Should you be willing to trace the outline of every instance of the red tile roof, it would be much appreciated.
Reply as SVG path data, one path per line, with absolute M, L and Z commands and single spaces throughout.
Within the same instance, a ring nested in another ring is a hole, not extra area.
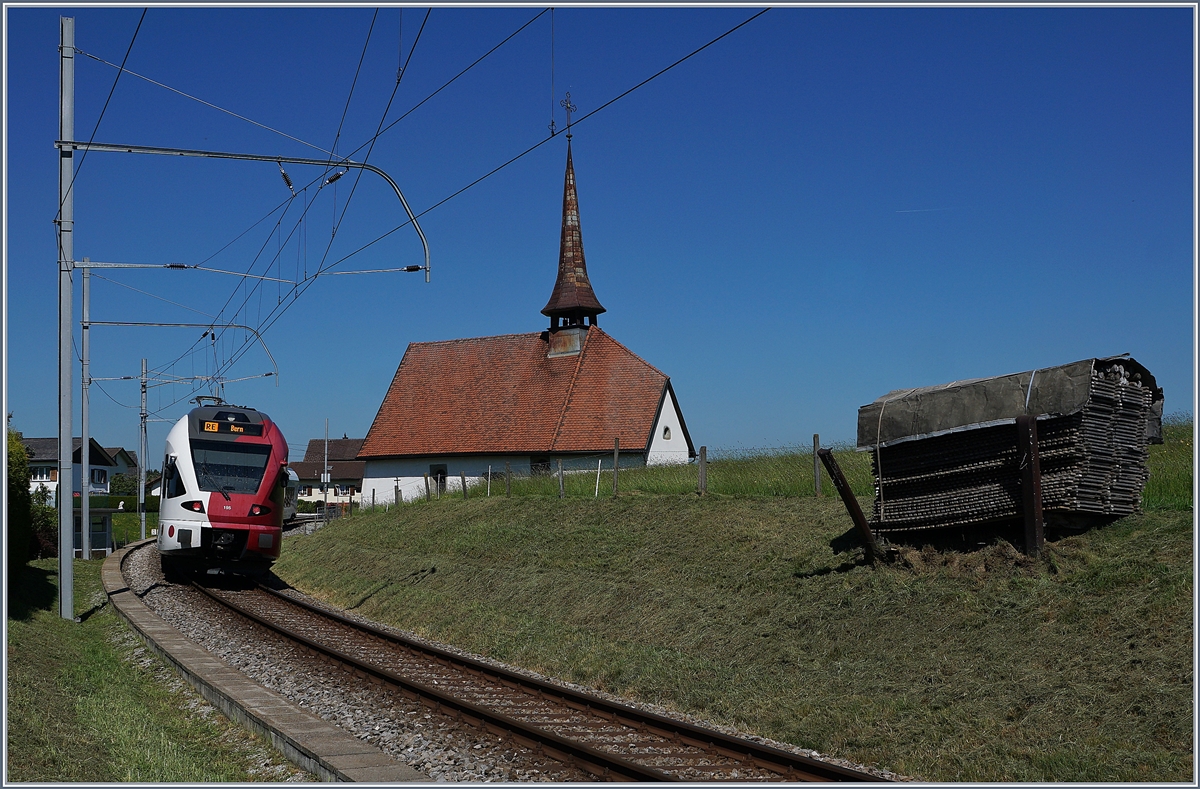
M 359 459 L 387 457 L 468 454 L 536 454 L 611 451 L 614 437 L 619 437 L 622 450 L 646 451 L 662 399 L 669 384 L 669 378 L 596 327 L 591 326 L 579 354 L 547 359 L 547 332 L 410 344 L 358 455 Z

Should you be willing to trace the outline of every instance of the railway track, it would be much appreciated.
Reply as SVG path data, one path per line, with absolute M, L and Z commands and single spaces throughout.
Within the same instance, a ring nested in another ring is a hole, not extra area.
M 567 764 L 601 780 L 666 781 L 760 780 L 880 782 L 878 777 L 627 706 L 520 674 L 372 627 L 265 587 L 219 589 L 197 583 L 196 588 L 214 601 L 250 621 L 355 674 L 393 688 L 431 710 Z

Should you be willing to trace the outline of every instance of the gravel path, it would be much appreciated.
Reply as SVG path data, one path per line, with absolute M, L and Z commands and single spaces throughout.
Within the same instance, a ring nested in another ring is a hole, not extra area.
M 415 701 L 354 676 L 285 643 L 282 639 L 265 636 L 235 615 L 217 612 L 215 604 L 189 588 L 164 582 L 156 553 L 152 547 L 135 551 L 125 563 L 125 577 L 132 590 L 163 619 L 254 680 L 439 781 L 489 782 L 494 781 L 589 781 L 591 776 L 520 747 L 512 747 L 495 737 L 432 712 Z M 522 673 L 678 719 L 682 719 L 737 736 L 748 736 L 742 732 L 695 719 L 658 706 L 635 702 L 519 669 Z M 752 735 L 755 741 L 879 776 L 887 780 L 912 780 L 905 777 Z M 287 593 L 359 621 L 369 621 L 289 589 Z M 438 647 L 497 665 L 504 664 L 439 643 Z M 431 643 L 413 634 L 385 627 L 402 635 Z

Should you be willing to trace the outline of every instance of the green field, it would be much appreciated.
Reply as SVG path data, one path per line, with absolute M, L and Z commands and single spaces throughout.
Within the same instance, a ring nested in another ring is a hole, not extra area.
M 99 580 L 101 561 L 74 561 L 75 609 L 85 620 L 78 624 L 58 617 L 57 559 L 33 561 L 8 600 L 7 641 L 7 782 L 138 782 L 143 783 L 280 781 L 307 774 L 295 769 L 265 742 L 232 723 L 183 684 L 166 665 L 146 650 L 107 604 Z
M 811 465 L 800 452 L 715 462 L 709 489 L 733 491 L 696 497 L 694 467 L 621 473 L 621 497 L 594 496 L 595 475 L 578 475 L 564 500 L 542 480 L 523 480 L 511 496 L 452 497 L 343 518 L 310 536 L 289 539 L 276 572 L 293 586 L 385 622 L 534 670 L 695 714 L 766 736 L 906 774 L 939 781 L 1193 781 L 1191 425 L 1175 422 L 1164 446 L 1153 446 L 1146 512 L 1090 532 L 1050 542 L 1042 558 L 1029 560 L 1002 541 L 970 553 L 906 549 L 894 564 L 871 567 L 851 538 L 849 520 L 836 496 L 812 497 Z M 862 454 L 839 455 L 861 491 L 865 474 Z M 738 463 L 783 468 L 769 474 Z

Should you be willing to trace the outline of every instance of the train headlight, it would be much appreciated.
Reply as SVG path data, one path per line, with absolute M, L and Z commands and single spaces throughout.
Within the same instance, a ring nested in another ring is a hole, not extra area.
M 183 508 L 190 511 L 201 513 L 205 513 L 204 504 L 200 501 L 187 501 L 182 504 Z
M 255 504 L 251 506 L 249 513 L 252 516 L 258 516 L 267 514 L 271 512 L 270 507 L 259 504 Z

